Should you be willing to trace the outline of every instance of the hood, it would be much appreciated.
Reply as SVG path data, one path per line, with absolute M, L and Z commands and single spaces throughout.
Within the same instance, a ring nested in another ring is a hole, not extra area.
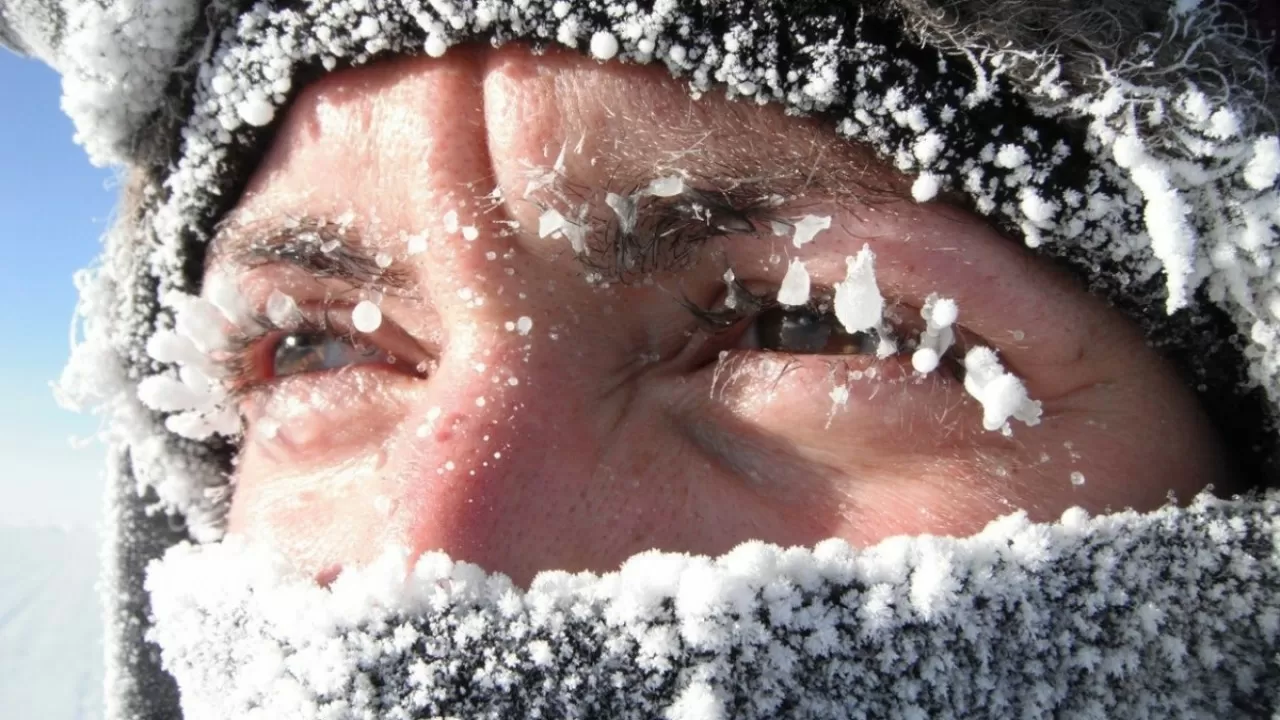
M 857 551 L 835 542 L 800 552 L 752 544 L 720 559 L 641 555 L 610 576 L 548 574 L 522 592 L 471 567 L 426 555 L 407 576 L 376 569 L 321 590 L 274 568 L 273 561 L 221 539 L 239 424 L 218 392 L 178 373 L 200 331 L 190 320 L 208 238 L 240 194 L 290 100 L 307 81 L 329 71 L 406 53 L 438 56 L 464 42 L 559 44 L 608 60 L 663 64 L 696 94 L 715 89 L 828 119 L 843 137 L 867 145 L 910 177 L 917 202 L 954 192 L 1003 231 L 1059 261 L 1142 326 L 1150 342 L 1174 359 L 1231 446 L 1240 473 L 1268 486 L 1280 389 L 1280 294 L 1273 264 L 1280 213 L 1280 155 L 1273 76 L 1248 6 L 1191 0 L 1139 3 L 894 0 L 875 2 L 428 2 L 240 3 L 8 0 L 0 4 L 0 41 L 19 52 L 39 55 L 63 74 L 65 109 L 92 161 L 131 168 L 123 209 L 98 267 L 78 277 L 83 332 L 60 387 L 65 402 L 107 414 L 111 461 L 104 594 L 108 623 L 109 717 L 224 717 L 254 710 L 262 717 L 599 716 L 651 717 L 806 716 L 1269 716 L 1280 703 L 1280 532 L 1276 492 L 1089 519 L 1076 512 L 1048 526 L 1008 517 L 970 539 L 912 538 Z M 290 623 L 291 608 L 329 607 L 323 620 Z

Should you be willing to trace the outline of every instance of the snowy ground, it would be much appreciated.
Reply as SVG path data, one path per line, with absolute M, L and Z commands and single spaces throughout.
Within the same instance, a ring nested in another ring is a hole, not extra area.
M 20 528 L 0 526 L 0 708 L 0 716 L 14 720 L 80 720 L 100 718 L 102 677 L 101 619 L 94 586 L 97 576 L 97 542 L 93 531 L 50 528 Z

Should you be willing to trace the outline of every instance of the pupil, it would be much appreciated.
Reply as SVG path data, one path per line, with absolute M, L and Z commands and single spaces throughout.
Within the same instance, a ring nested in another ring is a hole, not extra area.
M 819 316 L 807 308 L 796 308 L 792 309 L 776 307 L 761 313 L 758 326 L 759 340 L 763 348 L 787 352 L 804 352 L 815 353 L 826 349 L 833 329 Z
M 875 354 L 879 338 L 875 332 L 846 333 L 831 313 L 816 311 L 807 307 L 789 308 L 777 306 L 760 313 L 757 320 L 758 339 L 762 348 L 782 352 L 836 354 Z
M 326 337 L 307 334 L 289 334 L 279 343 L 274 353 L 272 371 L 273 376 L 283 376 L 320 370 L 326 367 L 325 349 Z
M 317 333 L 295 333 L 285 336 L 276 346 L 272 363 L 272 377 L 278 377 L 341 368 L 349 366 L 384 361 L 386 357 L 377 347 L 354 344 L 348 339 L 321 332 Z

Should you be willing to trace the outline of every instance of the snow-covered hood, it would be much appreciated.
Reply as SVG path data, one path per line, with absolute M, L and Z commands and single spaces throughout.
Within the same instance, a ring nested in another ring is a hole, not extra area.
M 109 529 L 106 577 L 109 717 L 164 717 L 185 716 L 344 717 L 514 716 L 733 717 L 1271 716 L 1280 704 L 1280 502 L 1274 490 L 1257 498 L 1087 519 L 1075 512 L 1048 526 L 1006 517 L 971 539 L 903 538 L 857 552 L 833 541 L 806 552 L 749 545 L 719 560 L 643 555 L 607 577 L 544 575 L 527 593 L 434 555 L 421 560 L 407 579 L 391 561 L 323 588 L 275 571 L 273 561 L 220 539 L 235 432 L 211 406 L 147 408 L 137 389 L 178 362 L 157 341 L 199 281 L 205 241 L 239 194 L 292 94 L 313 74 L 396 54 L 439 54 L 464 41 L 558 43 L 606 58 L 664 64 L 696 93 L 721 83 L 739 94 L 830 117 L 840 134 L 873 148 L 910 176 L 919 202 L 947 189 L 964 195 L 995 224 L 1060 260 L 1137 321 L 1180 365 L 1250 472 L 1263 472 L 1276 439 L 1271 413 L 1280 399 L 1280 291 L 1273 266 L 1280 202 L 1276 88 L 1245 14 L 1217 2 L 1130 3 L 881 1 L 860 3 L 475 1 L 286 3 L 0 0 L 0 42 L 43 58 L 64 75 L 64 106 L 93 162 L 132 166 L 125 207 L 98 268 L 79 277 L 84 332 L 61 385 L 67 402 L 97 408 L 110 418 Z M 1018 146 L 1018 163 L 997 149 Z

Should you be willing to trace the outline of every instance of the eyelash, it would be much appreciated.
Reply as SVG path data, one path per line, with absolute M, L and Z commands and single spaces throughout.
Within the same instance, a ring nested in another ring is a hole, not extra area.
M 726 298 L 734 297 L 733 308 L 723 300 L 712 306 L 704 307 L 686 298 L 682 303 L 695 319 L 700 329 L 709 335 L 738 337 L 746 322 L 756 322 L 769 312 L 777 310 L 793 311 L 798 314 L 805 313 L 818 317 L 843 336 L 848 344 L 858 344 L 858 351 L 849 353 L 828 353 L 804 351 L 762 350 L 766 352 L 796 355 L 875 355 L 880 336 L 879 332 L 846 334 L 834 317 L 832 306 L 833 292 L 828 288 L 813 288 L 810 301 L 806 305 L 792 308 L 776 302 L 777 287 L 757 293 L 735 279 L 729 285 Z M 895 321 L 886 317 L 881 329 L 887 329 L 897 349 L 892 358 L 909 358 L 916 344 L 909 339 L 916 328 L 911 322 Z M 959 358 L 965 349 L 958 334 L 955 343 L 944 356 L 938 367 L 939 372 L 958 380 L 963 378 L 963 365 Z

